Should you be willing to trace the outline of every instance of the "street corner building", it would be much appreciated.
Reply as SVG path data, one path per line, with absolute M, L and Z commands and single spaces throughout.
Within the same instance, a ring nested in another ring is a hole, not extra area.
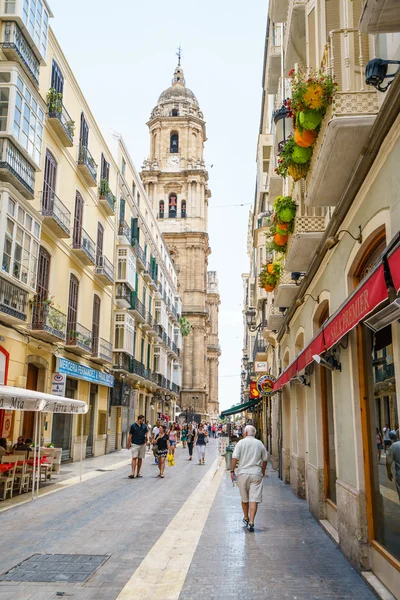
M 257 179 L 254 205 L 249 215 L 248 234 L 249 271 L 243 275 L 244 301 L 244 338 L 242 372 L 242 405 L 231 408 L 246 411 L 269 450 L 273 465 L 298 497 L 304 498 L 315 518 L 319 520 L 357 569 L 372 572 L 396 598 L 400 598 L 400 481 L 387 478 L 385 446 L 380 452 L 379 437 L 387 426 L 392 432 L 399 428 L 400 326 L 399 322 L 400 208 L 400 123 L 400 75 L 395 75 L 400 61 L 400 12 L 393 9 L 395 3 L 328 0 L 319 2 L 289 0 L 269 3 L 264 62 L 261 117 L 257 146 Z M 268 373 L 276 378 L 273 395 L 263 397 L 253 391 L 259 376 Z
M 207 272 L 208 257 L 211 252 L 208 233 L 208 206 L 211 194 L 208 184 L 208 174 L 203 156 L 203 149 L 206 139 L 206 128 L 203 114 L 195 95 L 187 86 L 180 60 L 175 70 L 171 86 L 162 92 L 147 124 L 150 132 L 150 157 L 144 161 L 141 175 L 148 197 L 178 274 L 179 287 L 182 297 L 182 316 L 190 323 L 191 333 L 183 339 L 183 358 L 181 408 L 200 415 L 204 418 L 215 420 L 219 414 L 218 391 L 218 364 L 220 353 L 218 337 L 218 307 L 220 303 L 217 276 L 216 272 Z
M 52 13 L 46 1 L 2 2 L 0 9 L 0 157 L 0 230 L 2 267 L 0 277 L 0 384 L 55 394 L 86 401 L 89 411 L 84 415 L 47 413 L 41 424 L 40 442 L 60 448 L 63 461 L 99 455 L 119 449 L 125 444 L 131 422 L 142 412 L 153 425 L 157 417 L 174 420 L 181 387 L 182 353 L 181 316 L 182 310 L 177 273 L 145 191 L 121 136 L 101 132 L 49 24 Z M 34 412 L 0 410 L 0 435 L 12 443 L 20 436 L 34 438 Z M 215 297 L 215 282 L 211 298 Z

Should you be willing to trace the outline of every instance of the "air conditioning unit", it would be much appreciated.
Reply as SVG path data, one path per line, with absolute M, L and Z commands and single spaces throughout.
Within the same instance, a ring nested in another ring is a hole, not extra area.
M 368 319 L 363 322 L 367 325 L 374 333 L 382 329 L 396 321 L 400 319 L 400 298 L 397 298 L 396 300 L 384 308 Z

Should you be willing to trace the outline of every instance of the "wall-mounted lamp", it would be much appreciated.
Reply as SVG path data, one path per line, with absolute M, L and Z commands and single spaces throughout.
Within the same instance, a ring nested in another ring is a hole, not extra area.
M 296 307 L 299 307 L 304 303 L 307 296 L 309 297 L 315 302 L 319 304 L 320 299 L 319 298 L 319 294 L 316 299 L 310 294 L 306 293 L 303 297 L 299 298 L 297 298 L 295 303 Z
M 378 58 L 376 58 L 369 61 L 366 66 L 366 84 L 374 87 L 381 92 L 385 92 L 393 81 L 393 79 L 400 70 L 400 61 L 392 60 L 385 60 Z M 393 64 L 399 65 L 398 66 L 397 70 L 392 74 L 387 75 L 388 65 Z M 385 87 L 381 87 L 381 85 L 385 79 L 390 79 Z
M 350 232 L 347 230 L 342 230 L 338 232 L 335 236 L 331 237 L 328 238 L 325 243 L 326 250 L 330 250 L 338 244 L 340 240 L 338 236 L 342 233 L 348 233 L 353 239 L 361 244 L 362 242 L 362 229 L 360 225 L 359 227 L 359 235 L 356 237 Z
M 304 272 L 292 272 L 291 274 L 291 278 L 295 283 L 298 287 L 301 283 L 301 281 L 304 277 L 306 273 Z
M 247 328 L 252 332 L 258 331 L 264 328 L 266 324 L 262 322 L 257 325 L 256 324 L 256 316 L 257 312 L 255 308 L 251 307 L 245 312 L 245 313 Z
M 291 383 L 298 384 L 305 386 L 311 387 L 311 385 L 309 381 L 307 384 L 307 380 L 305 375 L 294 376 L 290 381 Z
M 323 358 L 319 355 L 313 355 L 313 360 L 318 364 L 326 368 L 331 371 L 337 370 L 341 371 L 341 364 L 333 353 L 326 352 Z

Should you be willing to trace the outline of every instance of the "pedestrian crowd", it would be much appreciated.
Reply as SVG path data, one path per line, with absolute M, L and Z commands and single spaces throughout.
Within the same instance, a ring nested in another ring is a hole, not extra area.
M 222 425 L 211 424 L 203 421 L 198 424 L 194 421 L 183 425 L 173 422 L 169 423 L 158 419 L 153 429 L 143 415 L 139 415 L 137 419 L 130 428 L 127 444 L 127 448 L 131 450 L 132 458 L 130 479 L 141 478 L 142 463 L 146 453 L 146 448 L 152 448 L 155 463 L 159 470 L 157 477 L 164 478 L 166 460 L 169 466 L 175 466 L 175 453 L 178 442 L 182 442 L 182 447 L 188 450 L 188 460 L 192 462 L 194 446 L 197 450 L 198 465 L 205 465 L 206 446 L 210 438 L 218 438 L 222 433 Z

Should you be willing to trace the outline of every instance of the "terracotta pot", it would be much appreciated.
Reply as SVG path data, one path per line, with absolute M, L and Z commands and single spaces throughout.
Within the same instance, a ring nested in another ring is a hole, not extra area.
M 312 130 L 305 130 L 304 129 L 302 133 L 297 129 L 295 131 L 295 141 L 298 146 L 306 148 L 310 147 L 314 142 L 317 136 L 316 132 Z
M 264 287 L 264 289 L 266 292 L 270 292 L 274 291 L 275 287 L 275 286 L 268 284 L 267 283 Z
M 274 270 L 274 265 L 271 263 L 267 265 L 267 270 L 269 274 L 273 274 Z
M 287 243 L 288 237 L 288 235 L 284 235 L 277 233 L 276 233 L 273 238 L 276 245 L 279 246 L 283 246 Z

